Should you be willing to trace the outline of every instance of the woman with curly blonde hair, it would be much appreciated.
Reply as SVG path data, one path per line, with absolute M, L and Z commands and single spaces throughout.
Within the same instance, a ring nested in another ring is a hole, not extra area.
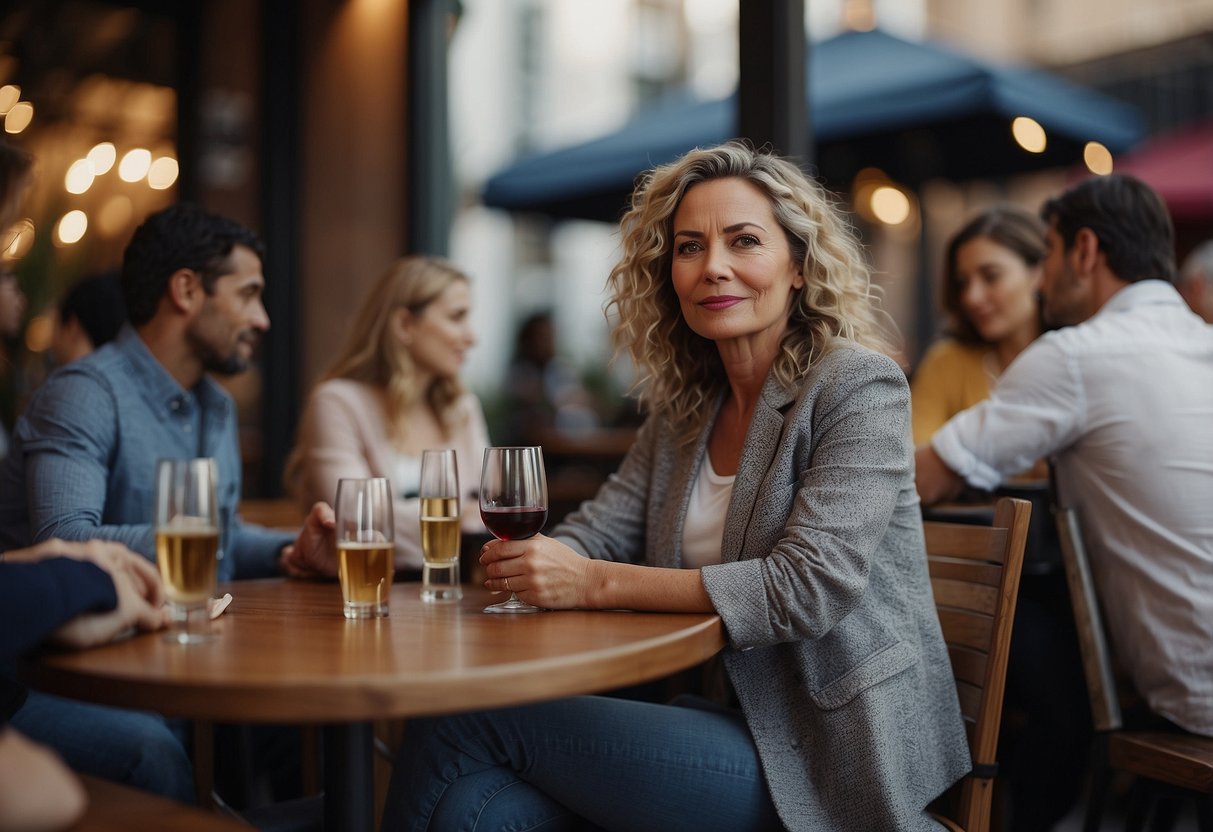
M 583 697 L 521 708 L 411 722 L 396 766 L 383 829 L 583 828 L 642 830 L 938 830 L 924 807 L 969 770 L 966 738 L 930 588 L 913 473 L 907 382 L 898 365 L 878 350 L 884 343 L 866 269 L 851 230 L 820 189 L 790 163 L 738 143 L 694 151 L 643 180 L 622 223 L 623 255 L 610 277 L 617 342 L 639 366 L 649 417 L 617 474 L 548 537 L 489 542 L 481 552 L 489 589 L 510 591 L 541 607 L 715 612 L 722 618 L 729 644 L 704 678 L 709 699 L 687 696 L 667 705 L 612 698 Z
M 489 442 L 483 412 L 478 399 L 463 388 L 458 376 L 466 351 L 476 342 L 469 319 L 471 294 L 468 278 L 448 261 L 432 256 L 409 256 L 392 263 L 365 298 L 339 355 L 312 391 L 299 426 L 297 442 L 286 469 L 286 486 L 304 509 L 319 501 L 332 502 L 339 478 L 388 477 L 395 493 L 396 569 L 419 570 L 423 564 L 418 517 L 421 452 L 430 448 L 455 448 L 461 489 L 470 493 L 478 486 L 483 449 Z M 461 512 L 467 531 L 484 531 L 474 510 Z

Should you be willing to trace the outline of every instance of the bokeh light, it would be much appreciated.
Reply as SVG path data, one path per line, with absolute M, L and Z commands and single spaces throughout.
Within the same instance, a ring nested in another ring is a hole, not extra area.
M 169 156 L 163 156 L 152 162 L 147 175 L 149 186 L 155 190 L 164 190 L 171 187 L 177 181 L 179 169 L 177 160 Z
M 87 155 L 87 159 L 92 163 L 94 175 L 101 176 L 111 170 L 116 160 L 116 148 L 111 142 L 103 142 L 94 146 Z
M 136 148 L 126 153 L 119 164 L 119 177 L 124 181 L 133 183 L 143 179 L 148 173 L 151 163 L 151 154 L 149 150 L 142 148 Z
M 1047 146 L 1047 138 L 1044 128 L 1036 121 L 1029 117 L 1021 116 L 1014 119 L 1012 123 L 1012 133 L 1015 140 L 1024 150 L 1033 153 L 1043 153 Z
M 93 183 L 95 175 L 93 166 L 90 160 L 86 158 L 75 161 L 69 168 L 65 177 L 65 187 L 68 192 L 74 194 L 82 194 L 88 191 Z
M 873 189 L 870 200 L 871 213 L 880 221 L 888 225 L 899 225 L 903 223 L 909 218 L 911 205 L 909 198 L 903 191 L 893 185 L 883 185 Z
M 1085 145 L 1083 154 L 1084 162 L 1089 170 L 1096 175 L 1107 175 L 1113 172 L 1114 166 L 1113 156 L 1106 146 L 1098 142 L 1092 141 Z
M 56 231 L 56 235 L 59 242 L 65 245 L 70 245 L 79 241 L 87 231 L 88 223 L 87 215 L 82 210 L 73 210 L 65 214 L 58 224 Z
M 21 88 L 13 84 L 0 87 L 0 115 L 6 114 L 20 99 Z
M 10 108 L 6 114 L 4 123 L 5 131 L 11 134 L 18 134 L 27 128 L 33 120 L 34 110 L 32 103 L 25 101 L 19 101 Z

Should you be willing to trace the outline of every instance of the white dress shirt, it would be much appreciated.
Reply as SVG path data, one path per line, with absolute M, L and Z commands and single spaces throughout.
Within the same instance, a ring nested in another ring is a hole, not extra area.
M 1122 288 L 1087 322 L 1043 335 L 1011 363 L 990 399 L 955 416 L 933 437 L 932 446 L 946 464 L 973 486 L 987 489 L 1041 457 L 1053 455 L 1063 502 L 1077 508 L 1113 647 L 1154 711 L 1193 732 L 1213 736 L 1213 329 L 1190 311 L 1171 284 L 1151 279 Z

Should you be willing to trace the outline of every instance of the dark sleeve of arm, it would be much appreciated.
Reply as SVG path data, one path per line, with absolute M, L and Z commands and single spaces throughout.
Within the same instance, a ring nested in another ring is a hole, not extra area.
M 111 611 L 117 606 L 117 595 L 111 578 L 106 572 L 94 564 L 69 558 L 54 558 L 32 563 L 0 563 L 0 660 L 11 660 L 40 642 L 69 620 L 82 613 Z

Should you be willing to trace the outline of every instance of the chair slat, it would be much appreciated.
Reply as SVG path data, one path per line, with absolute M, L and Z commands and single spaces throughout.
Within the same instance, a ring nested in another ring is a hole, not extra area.
M 1207 794 L 1213 794 L 1213 739 L 1195 735 L 1143 731 L 1139 732 L 1112 732 L 1108 739 L 1108 755 L 1110 764 L 1115 768 Z
M 929 536 L 928 551 L 932 556 L 965 558 L 983 560 L 999 563 L 1004 563 L 1007 535 L 1006 529 L 931 521 L 924 523 L 924 532 Z
M 961 580 L 997 587 L 1001 584 L 1002 566 L 969 560 L 946 558 L 929 554 L 928 564 L 931 578 Z
M 969 610 L 992 616 L 997 609 L 998 591 L 996 587 L 960 580 L 940 578 L 932 580 L 932 587 L 937 605 Z
M 938 607 L 938 614 L 945 641 L 949 644 L 960 645 L 978 650 L 985 650 L 989 647 L 993 632 L 993 620 L 991 616 L 945 607 Z
M 954 676 L 957 680 L 977 685 L 984 685 L 987 669 L 987 654 L 983 651 L 954 644 L 950 644 L 948 650 Z
M 975 722 L 981 718 L 982 688 L 962 681 L 957 681 L 957 692 L 962 714 Z

